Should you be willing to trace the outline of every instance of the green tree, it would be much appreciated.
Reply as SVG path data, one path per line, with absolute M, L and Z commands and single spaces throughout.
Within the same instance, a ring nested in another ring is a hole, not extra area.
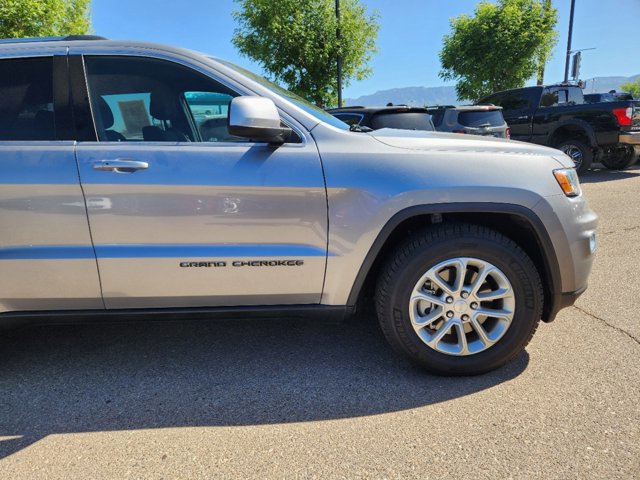
M 540 70 L 540 66 L 549 59 L 558 37 L 555 27 L 557 20 L 557 11 L 544 0 L 499 0 L 496 4 L 483 1 L 477 5 L 474 16 L 462 15 L 451 20 L 452 33 L 444 37 L 444 44 L 440 56 L 442 68 L 439 76 L 445 80 L 455 80 L 458 98 L 475 101 L 493 92 L 506 89 L 521 87 Z
M 639 79 L 634 82 L 628 82 L 621 85 L 621 91 L 630 93 L 634 96 L 633 97 L 637 99 L 640 98 L 640 79 Z
M 88 32 L 90 27 L 89 7 L 91 0 L 0 0 L 0 38 L 11 38 L 84 34 Z
M 337 56 L 342 56 L 343 83 L 347 87 L 352 79 L 361 80 L 371 74 L 369 62 L 376 49 L 375 44 L 379 27 L 377 12 L 369 14 L 358 0 L 341 0 L 340 28 L 341 40 L 337 39 L 336 31 L 338 26 L 335 14 L 335 0 L 236 0 L 240 9 L 234 12 L 234 17 L 238 24 L 232 41 L 240 53 L 258 62 L 272 79 L 287 86 L 293 92 L 320 106 L 336 105 L 337 101 Z

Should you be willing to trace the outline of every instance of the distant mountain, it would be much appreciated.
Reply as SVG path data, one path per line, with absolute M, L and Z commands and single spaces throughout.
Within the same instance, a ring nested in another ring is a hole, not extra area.
M 460 103 L 457 98 L 454 87 L 417 87 L 411 87 L 397 88 L 379 91 L 375 93 L 352 99 L 346 99 L 343 104 L 353 106 L 378 106 L 385 105 L 390 102 L 394 104 L 404 104 L 417 106 L 430 105 L 447 105 Z M 640 79 L 640 74 L 630 77 L 610 76 L 612 77 L 597 77 L 586 80 L 586 84 L 585 93 L 598 92 L 607 92 L 611 90 L 621 91 L 621 84 Z
M 405 87 L 379 91 L 373 94 L 363 96 L 353 99 L 346 99 L 344 104 L 354 106 L 376 106 L 385 105 L 390 102 L 396 104 L 404 104 L 417 106 L 432 105 L 448 105 L 457 103 L 457 96 L 454 87 L 418 87 Z
M 603 92 L 607 92 L 611 90 L 622 91 L 621 84 L 629 82 L 634 82 L 640 79 L 640 74 L 629 77 L 620 77 L 616 76 L 606 77 L 596 77 L 592 79 L 586 80 L 586 86 L 584 90 L 585 93 Z

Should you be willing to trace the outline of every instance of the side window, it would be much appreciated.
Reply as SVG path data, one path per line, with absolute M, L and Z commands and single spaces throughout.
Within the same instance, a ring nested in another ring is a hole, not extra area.
M 508 111 L 524 111 L 530 109 L 530 99 L 527 92 L 520 92 L 516 91 L 500 95 L 496 95 L 485 99 L 484 103 L 489 103 L 503 107 L 503 110 Z
M 540 103 L 540 107 L 552 107 L 564 105 L 567 105 L 569 101 L 569 95 L 567 89 L 559 89 L 549 89 L 544 91 L 541 98 Z
M 186 67 L 168 61 L 138 57 L 122 57 L 90 56 L 85 58 L 88 86 L 99 141 L 208 142 L 247 141 L 227 134 L 227 113 L 230 102 L 237 94 L 218 82 Z
M 569 88 L 568 93 L 569 97 L 568 95 L 569 104 L 572 105 L 577 105 L 584 104 L 584 97 L 583 92 L 581 88 Z
M 56 140 L 53 102 L 53 61 L 52 57 L 40 58 L 0 60 L 0 140 Z
M 200 135 L 201 140 L 206 142 L 235 141 L 238 137 L 234 137 L 228 133 L 227 124 L 229 105 L 233 97 L 227 93 L 204 92 L 192 92 L 190 91 L 183 94 Z

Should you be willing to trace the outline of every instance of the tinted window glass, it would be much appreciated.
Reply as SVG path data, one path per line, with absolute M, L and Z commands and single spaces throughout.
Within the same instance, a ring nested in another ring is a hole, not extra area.
M 462 125 L 471 127 L 492 126 L 499 126 L 504 125 L 504 119 L 501 110 L 493 110 L 491 111 L 460 111 L 458 118 L 458 122 Z
M 337 113 L 333 115 L 340 120 L 348 125 L 358 125 L 364 116 L 357 114 Z
M 0 140 L 55 140 L 55 126 L 53 106 L 53 90 L 52 57 L 46 58 L 5 60 L 0 60 Z
M 491 104 L 503 107 L 504 110 L 528 110 L 531 108 L 530 95 L 525 92 L 512 92 L 503 94 L 491 96 L 483 100 L 481 103 L 486 104 Z
M 432 111 L 430 112 L 432 121 L 435 126 L 435 127 L 439 127 L 442 123 L 444 118 L 445 113 L 445 109 L 437 109 L 439 110 Z
M 375 115 L 371 120 L 371 128 L 375 129 L 388 128 L 414 130 L 433 131 L 434 127 L 430 115 L 426 113 L 410 112 L 395 112 L 393 113 L 380 113 Z
M 229 135 L 227 129 L 227 117 L 228 105 L 236 94 L 226 87 L 203 75 L 183 66 L 166 61 L 139 57 L 87 57 L 85 61 L 92 107 L 100 141 L 148 141 L 175 142 L 198 141 L 247 141 Z
M 540 107 L 549 107 L 580 104 L 584 103 L 583 100 L 583 96 L 581 90 L 577 88 L 557 88 L 546 90 L 542 95 L 540 103 Z
M 579 88 L 571 88 L 568 90 L 569 98 L 568 96 L 568 101 L 570 105 L 579 105 L 584 103 L 584 96 L 582 90 Z
M 557 92 L 558 91 L 554 92 L 547 91 L 542 94 L 540 102 L 540 107 L 549 107 L 557 105 L 558 101 L 558 97 Z

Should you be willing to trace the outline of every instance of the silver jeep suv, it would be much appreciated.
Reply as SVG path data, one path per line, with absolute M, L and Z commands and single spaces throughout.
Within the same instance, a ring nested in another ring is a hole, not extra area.
M 138 42 L 109 41 L 92 36 L 4 41 L 0 43 L 0 222 L 0 314 L 4 324 L 92 315 L 190 313 L 234 317 L 252 314 L 278 316 L 344 315 L 371 304 L 391 345 L 431 371 L 444 374 L 478 374 L 495 368 L 515 357 L 528 344 L 540 320 L 550 321 L 585 289 L 595 247 L 596 215 L 586 206 L 571 160 L 558 151 L 529 144 L 471 136 L 384 129 L 369 133 L 350 131 L 346 124 L 264 79 L 225 62 L 195 52 Z

